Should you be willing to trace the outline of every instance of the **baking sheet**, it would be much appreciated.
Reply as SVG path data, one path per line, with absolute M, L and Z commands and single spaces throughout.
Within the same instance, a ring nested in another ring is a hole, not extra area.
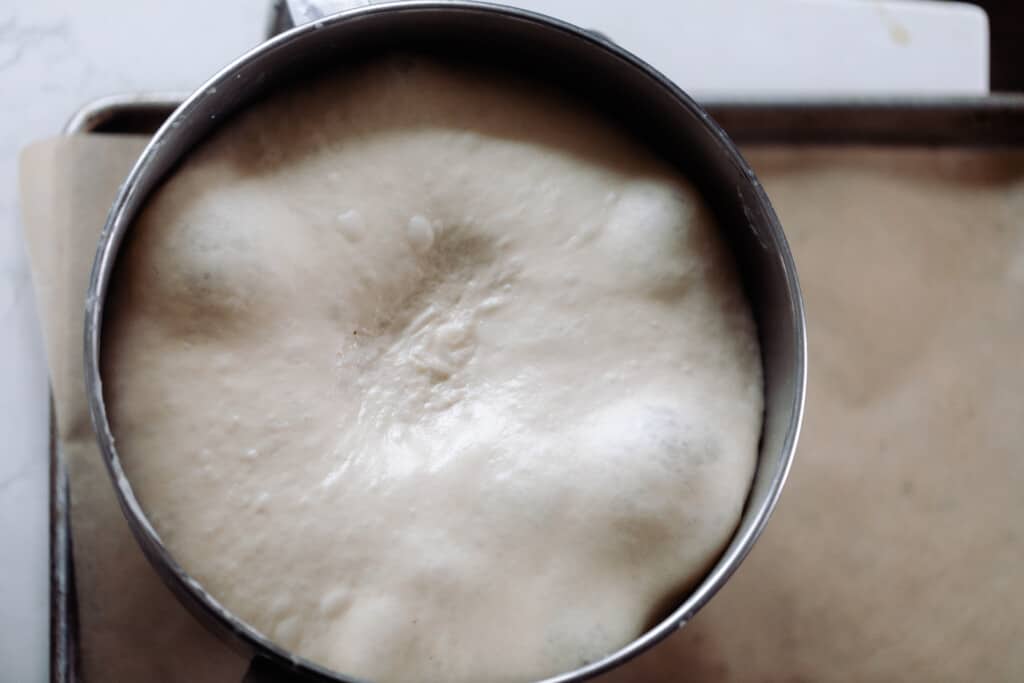
M 797 680 L 1023 680 L 1024 661 L 1012 646 L 1024 636 L 1024 596 L 1014 583 L 1024 559 L 1023 459 L 1017 457 L 1024 416 L 1015 397 L 1024 386 L 1014 353 L 1024 339 L 1024 255 L 1021 152 L 995 143 L 1019 143 L 1024 115 L 1018 101 L 910 106 L 819 103 L 816 117 L 787 105 L 714 108 L 714 113 L 739 140 L 784 140 L 800 148 L 749 146 L 745 151 L 774 201 L 794 247 L 807 298 L 811 362 L 806 428 L 794 471 L 775 518 L 742 570 L 688 628 L 606 679 L 610 681 L 732 681 Z M 139 108 L 109 106 L 88 120 L 108 133 L 133 120 L 134 132 L 167 114 L 169 102 L 152 102 Z M 905 147 L 914 142 L 966 142 L 945 125 L 967 120 L 986 149 Z M 172 641 L 168 652 L 135 653 L 150 660 L 147 680 L 201 680 L 192 672 L 182 679 L 161 673 L 160 657 L 182 658 Z M 831 139 L 846 146 L 806 147 L 826 134 L 829 122 L 847 125 L 833 130 Z M 89 154 L 108 154 L 121 138 L 110 135 Z M 899 146 L 849 147 L 864 140 Z

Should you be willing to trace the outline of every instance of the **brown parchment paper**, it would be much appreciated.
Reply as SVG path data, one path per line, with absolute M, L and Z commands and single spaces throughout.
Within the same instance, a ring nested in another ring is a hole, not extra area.
M 810 378 L 804 434 L 790 481 L 767 531 L 739 572 L 692 624 L 628 665 L 602 679 L 611 683 L 676 681 L 778 683 L 829 681 L 1024 681 L 1024 329 L 1024 152 L 855 148 L 753 149 L 746 152 L 776 205 L 794 249 L 808 307 Z M 204 632 L 165 590 L 137 549 L 118 510 L 90 430 L 81 379 L 81 309 L 97 236 L 116 187 L 141 147 L 142 139 L 89 136 L 46 142 L 27 151 L 23 165 L 23 206 L 54 384 L 60 432 L 69 459 L 84 675 L 88 681 L 239 681 L 245 663 Z

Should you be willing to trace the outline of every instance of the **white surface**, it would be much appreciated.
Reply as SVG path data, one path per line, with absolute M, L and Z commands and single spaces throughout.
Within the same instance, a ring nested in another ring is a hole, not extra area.
M 46 371 L 16 206 L 17 152 L 30 141 L 56 134 L 78 106 L 101 95 L 142 90 L 188 90 L 261 38 L 267 5 L 251 0 L 180 0 L 171 4 L 125 0 L 43 0 L 16 4 L 8 0 L 0 22 L 0 98 L 5 110 L 0 122 L 0 445 L 0 682 L 30 683 L 48 679 Z M 954 3 L 853 0 L 714 0 L 622 2 L 594 2 L 586 0 L 529 0 L 520 3 L 600 30 L 656 65 L 698 96 L 806 94 L 936 93 L 977 94 L 987 90 L 987 22 L 980 10 Z

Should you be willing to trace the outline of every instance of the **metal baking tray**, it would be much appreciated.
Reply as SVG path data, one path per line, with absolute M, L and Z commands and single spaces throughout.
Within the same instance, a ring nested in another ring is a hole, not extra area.
M 837 145 L 1011 147 L 1024 146 L 1024 94 L 999 94 L 977 98 L 881 99 L 732 102 L 703 102 L 705 107 L 739 145 Z M 51 682 L 56 683 L 75 683 L 80 680 L 78 668 L 77 605 L 70 520 L 69 477 L 56 435 L 51 403 L 50 463 L 51 625 Z M 186 93 L 148 93 L 112 96 L 96 100 L 82 107 L 65 126 L 65 134 L 151 135 L 185 97 Z

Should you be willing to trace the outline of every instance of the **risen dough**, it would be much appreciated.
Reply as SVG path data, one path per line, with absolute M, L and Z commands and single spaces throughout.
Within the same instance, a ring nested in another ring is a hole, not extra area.
M 193 154 L 150 200 L 123 251 L 104 332 L 104 382 L 118 449 L 138 497 L 172 554 L 224 605 L 286 648 L 342 672 L 382 681 L 522 681 L 569 670 L 623 646 L 662 616 L 709 567 L 735 528 L 752 477 L 761 425 L 762 393 L 759 353 L 749 309 L 709 214 L 689 184 L 618 130 L 552 94 L 456 67 L 397 57 L 303 85 L 249 109 Z

